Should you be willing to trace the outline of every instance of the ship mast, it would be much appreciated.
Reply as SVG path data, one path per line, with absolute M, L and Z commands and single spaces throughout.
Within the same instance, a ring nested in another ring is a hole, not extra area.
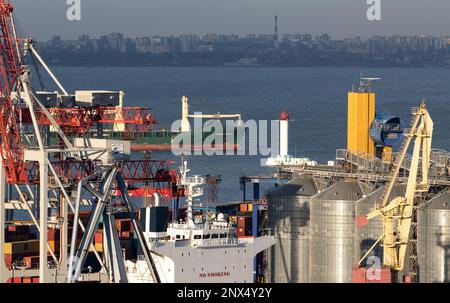
M 195 226 L 193 218 L 193 204 L 194 198 L 196 198 L 203 195 L 204 189 L 203 191 L 203 186 L 205 183 L 205 178 L 197 175 L 192 177 L 188 177 L 187 174 L 190 170 L 187 165 L 187 161 L 183 160 L 180 169 L 180 174 L 181 176 L 178 182 L 178 185 L 185 188 L 186 201 L 187 205 L 187 224 L 189 228 L 194 228 Z

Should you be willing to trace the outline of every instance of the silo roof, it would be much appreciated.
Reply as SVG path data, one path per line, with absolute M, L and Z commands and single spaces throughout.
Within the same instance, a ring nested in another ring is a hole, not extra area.
M 406 189 L 406 185 L 402 184 L 394 184 L 390 195 L 388 201 L 390 201 L 397 197 L 402 196 L 404 196 Z M 379 202 L 383 193 L 385 186 L 382 187 L 376 190 L 367 196 L 367 200 L 366 198 L 365 201 L 372 201 Z
M 319 200 L 340 201 L 355 201 L 363 198 L 364 193 L 361 187 L 357 181 L 350 180 L 346 180 L 338 183 L 326 189 L 315 197 Z
M 312 196 L 317 194 L 318 190 L 317 186 L 314 181 L 312 177 L 298 177 L 273 190 L 268 194 L 271 196 Z
M 427 202 L 426 207 L 427 209 L 442 210 L 450 210 L 450 192 L 448 191 L 438 195 Z

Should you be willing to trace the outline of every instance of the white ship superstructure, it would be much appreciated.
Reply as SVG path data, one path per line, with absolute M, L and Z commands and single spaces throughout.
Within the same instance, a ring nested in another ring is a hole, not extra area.
M 186 186 L 187 196 L 187 217 L 185 222 L 169 224 L 165 232 L 153 232 L 148 229 L 149 223 L 146 223 L 144 235 L 152 254 L 161 282 L 170 283 L 250 283 L 254 282 L 254 259 L 257 254 L 275 244 L 275 237 L 268 236 L 237 238 L 234 226 L 225 220 L 225 215 L 219 214 L 212 220 L 202 218 L 194 220 L 192 213 L 193 198 L 201 195 L 204 179 L 200 177 L 187 177 L 186 163 L 183 164 L 181 182 Z M 130 283 L 154 283 L 146 262 L 143 258 L 139 258 L 135 262 L 130 260 L 126 261 L 127 276 Z M 150 220 L 150 216 L 146 216 L 146 220 Z

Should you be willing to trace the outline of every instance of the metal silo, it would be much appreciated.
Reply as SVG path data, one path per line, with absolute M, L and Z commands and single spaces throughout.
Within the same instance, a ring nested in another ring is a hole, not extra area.
M 271 248 L 270 252 L 269 263 L 270 281 L 276 283 L 304 283 L 309 282 L 309 242 L 310 198 L 317 193 L 318 189 L 312 177 L 302 176 L 291 181 L 270 192 L 269 195 L 268 207 L 269 225 L 275 232 L 277 237 L 277 243 Z
M 363 191 L 359 184 L 356 180 L 350 179 L 340 182 L 326 189 L 314 197 L 311 201 L 311 220 L 310 281 L 316 283 L 349 283 L 352 279 L 352 268 L 354 255 L 355 227 L 355 202 L 363 198 Z
M 418 211 L 418 252 L 419 274 L 419 281 L 427 283 L 450 282 L 450 192 L 444 192 L 425 203 Z
M 375 243 L 383 233 L 382 221 L 382 217 L 378 215 L 378 217 L 371 219 L 367 225 L 363 227 L 359 227 L 355 225 L 355 253 L 354 262 L 357 263 Z M 356 203 L 355 212 L 356 217 L 366 215 L 375 210 L 377 205 L 380 201 L 383 192 L 386 187 L 381 187 L 368 195 Z M 396 197 L 405 195 L 406 186 L 401 184 L 395 184 L 389 197 L 389 202 Z M 379 245 L 377 245 L 368 256 L 374 256 L 379 257 L 382 262 L 383 259 L 383 248 Z

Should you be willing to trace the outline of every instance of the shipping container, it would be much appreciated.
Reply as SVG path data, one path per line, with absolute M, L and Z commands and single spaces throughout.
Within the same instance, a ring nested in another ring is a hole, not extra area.
M 28 225 L 10 225 L 9 227 L 8 225 L 7 231 L 12 232 L 20 233 L 22 234 L 26 234 L 30 232 L 30 226 Z
M 60 230 L 54 229 L 49 229 L 48 232 L 48 241 L 59 241 L 60 239 Z
M 32 239 L 32 235 L 27 233 L 25 234 L 23 234 L 11 231 L 6 231 L 5 236 L 5 242 L 15 242 L 31 240 Z
M 86 106 L 90 107 L 95 106 L 120 106 L 120 92 L 114 91 L 105 91 L 99 90 L 101 91 L 75 91 L 75 104 L 81 106 Z
M 129 219 L 122 219 L 120 220 L 116 220 L 116 225 L 119 232 L 128 232 L 132 231 L 132 227 L 131 220 Z
M 247 228 L 251 229 L 252 223 L 252 217 L 246 216 L 248 217 L 238 217 L 238 225 L 236 226 L 240 227 Z
M 51 248 L 54 253 L 59 253 L 60 246 L 60 242 L 58 241 L 48 241 Z M 48 254 L 50 257 L 50 252 Z
M 39 267 L 39 256 L 30 256 L 26 257 L 23 257 L 23 262 L 26 267 L 26 268 L 31 269 L 31 268 L 35 268 Z
M 29 241 L 10 242 L 6 242 L 4 245 L 4 253 L 7 254 L 11 255 L 22 254 L 39 252 L 39 240 L 27 240 Z
M 125 251 L 125 253 L 126 259 L 130 259 L 133 258 L 133 240 L 131 239 L 128 239 L 124 240 L 120 240 L 121 246 Z
M 103 243 L 95 243 L 95 248 L 97 252 L 103 252 Z
M 240 204 L 240 212 L 247 212 L 248 210 L 248 204 L 244 203 L 242 204 Z
M 94 239 L 94 243 L 97 244 L 103 244 L 103 231 L 101 230 L 97 230 L 95 233 Z
M 120 234 L 120 238 L 126 239 L 133 238 L 133 233 L 128 231 L 124 231 L 126 232 L 121 232 Z
M 352 269 L 352 283 L 393 283 L 391 269 L 387 267 L 378 268 L 362 267 L 357 267 Z
M 245 229 L 243 228 L 237 228 L 236 230 L 236 234 L 238 238 L 243 237 L 245 237 L 246 236 L 245 231 Z
M 12 278 L 8 278 L 7 283 L 22 283 L 22 278 L 20 277 L 13 277 L 15 278 L 10 279 Z

